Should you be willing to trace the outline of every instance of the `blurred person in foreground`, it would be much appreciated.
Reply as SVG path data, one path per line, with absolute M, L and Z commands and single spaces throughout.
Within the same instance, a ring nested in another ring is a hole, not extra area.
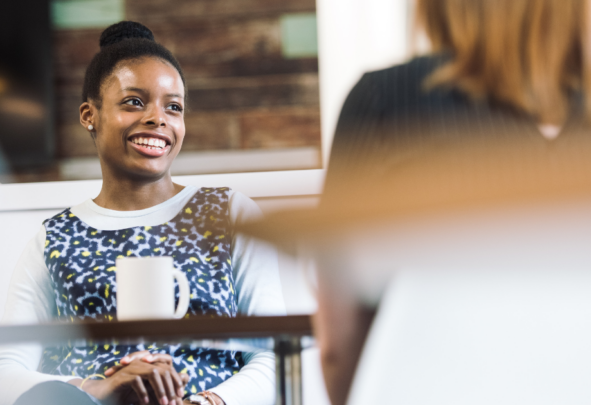
M 467 144 L 483 146 L 515 141 L 520 146 L 493 163 L 488 179 L 517 173 L 502 173 L 504 165 L 517 168 L 520 161 L 527 162 L 529 150 L 549 156 L 564 145 L 590 135 L 588 121 L 591 116 L 591 37 L 588 2 L 575 0 L 417 0 L 417 23 L 427 34 L 432 47 L 430 54 L 390 68 L 365 74 L 354 87 L 344 103 L 334 138 L 322 205 L 327 208 L 344 204 L 353 211 L 371 210 L 396 182 L 403 179 L 415 162 L 428 160 L 425 156 L 436 157 L 439 150 L 452 151 Z M 354 289 L 335 269 L 346 267 L 346 261 L 333 258 L 319 276 L 319 308 L 315 323 L 327 389 L 333 405 L 344 405 L 379 296 L 372 297 L 372 303 L 359 299 Z M 460 183 L 442 176 L 440 184 L 423 186 L 462 189 Z M 374 284 L 388 284 L 373 276 L 371 268 L 356 269 L 361 278 L 374 278 Z M 387 195 L 393 202 L 408 195 Z M 461 176 L 469 177 L 471 168 L 468 164 Z M 476 184 L 485 189 L 486 178 Z M 472 163 L 475 169 L 479 163 L 476 157 Z M 417 191 L 424 185 L 416 183 Z
M 151 31 L 139 23 L 124 21 L 107 28 L 100 37 L 101 51 L 95 55 L 86 72 L 79 121 L 95 142 L 102 169 L 103 183 L 99 195 L 49 218 L 27 246 L 13 273 L 3 323 L 9 324 L 88 321 L 109 322 L 116 319 L 116 258 L 172 256 L 175 267 L 186 274 L 192 292 L 187 316 L 234 317 L 238 315 L 285 315 L 275 249 L 234 232 L 235 224 L 262 215 L 257 205 L 247 197 L 228 188 L 184 186 L 172 182 L 170 167 L 180 150 L 185 136 L 184 112 L 186 101 L 185 79 L 179 63 L 167 49 L 156 42 Z M 205 391 L 211 405 L 273 404 L 275 392 L 274 355 L 267 351 L 248 353 L 175 344 L 153 344 L 125 345 L 115 344 L 85 345 L 65 341 L 61 346 L 43 348 L 39 345 L 13 345 L 0 348 L 0 405 L 21 404 L 181 404 L 190 400 L 190 395 Z

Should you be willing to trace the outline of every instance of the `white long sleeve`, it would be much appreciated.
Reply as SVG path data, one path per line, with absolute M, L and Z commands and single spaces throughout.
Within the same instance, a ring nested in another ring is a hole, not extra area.
M 275 394 L 275 358 L 273 353 L 265 351 L 252 354 L 247 364 L 242 368 L 240 372 L 216 387 L 210 390 L 222 398 L 227 405 L 253 405 L 274 404 Z M 268 387 L 274 387 L 271 392 Z
M 277 253 L 270 245 L 241 235 L 235 235 L 232 244 L 232 259 L 239 312 L 248 315 L 285 315 L 285 310 L 278 271 Z M 29 242 L 18 263 L 11 280 L 3 324 L 22 324 L 48 321 L 55 317 L 55 300 L 50 278 L 44 259 L 45 228 L 41 227 L 35 238 Z M 213 390 L 229 405 L 272 404 L 275 391 L 274 368 L 274 355 L 270 352 L 244 353 L 246 365 L 241 371 Z M 0 405 L 11 405 L 20 395 L 40 382 L 55 380 L 67 381 L 73 378 L 37 373 L 42 354 L 42 347 L 38 345 L 15 345 L 0 348 Z M 72 208 L 72 212 L 87 224 L 98 229 L 111 230 L 143 225 L 156 225 L 166 222 L 174 217 L 198 189 L 187 186 L 183 192 L 163 203 L 145 210 L 127 212 L 113 211 L 99 207 L 90 200 Z M 233 225 L 257 218 L 262 215 L 256 203 L 239 192 L 231 192 L 229 204 L 230 218 Z
M 34 239 L 29 242 L 22 254 L 12 277 L 2 324 L 30 324 L 50 321 L 54 317 L 55 307 L 50 277 L 44 262 L 43 251 L 43 245 L 45 241 L 45 230 L 43 226 Z M 52 380 L 67 381 L 72 378 L 45 374 L 37 372 L 43 349 L 40 344 L 29 344 L 0 347 L 0 405 L 9 405 L 15 402 L 20 395 L 39 383 Z

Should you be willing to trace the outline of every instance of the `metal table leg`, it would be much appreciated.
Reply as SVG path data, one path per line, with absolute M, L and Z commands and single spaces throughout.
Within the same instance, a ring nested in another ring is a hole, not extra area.
M 276 405 L 302 405 L 302 382 L 301 353 L 302 349 L 300 337 L 286 337 L 284 338 L 276 338 L 275 343 L 276 367 L 276 376 L 277 390 Z

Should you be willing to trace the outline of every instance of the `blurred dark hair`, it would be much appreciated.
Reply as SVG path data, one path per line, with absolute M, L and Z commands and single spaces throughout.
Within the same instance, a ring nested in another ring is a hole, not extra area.
M 569 92 L 580 91 L 587 102 L 591 91 L 591 67 L 589 60 L 588 20 L 587 1 L 573 0 L 418 0 L 417 11 L 417 21 L 419 26 L 425 29 L 434 51 L 449 51 L 453 57 L 450 62 L 434 72 L 425 84 L 427 88 L 443 85 L 450 85 L 463 91 L 475 98 L 491 98 L 508 104 L 535 117 L 543 124 L 561 124 L 569 113 Z M 591 118 L 591 105 L 587 104 L 587 115 Z
M 185 86 L 185 78 L 179 63 L 168 49 L 155 42 L 153 34 L 149 29 L 140 23 L 129 21 L 122 21 L 106 28 L 100 36 L 100 52 L 94 56 L 86 71 L 82 95 L 83 103 L 91 99 L 97 103 L 100 108 L 101 101 L 101 87 L 106 78 L 108 78 L 118 64 L 124 61 L 152 57 L 160 59 L 172 65 L 178 72 Z

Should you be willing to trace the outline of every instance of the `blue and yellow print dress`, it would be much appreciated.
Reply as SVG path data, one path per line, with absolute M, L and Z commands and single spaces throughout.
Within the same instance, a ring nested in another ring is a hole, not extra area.
M 192 293 L 187 317 L 192 315 L 230 317 L 236 317 L 237 301 L 234 286 L 231 258 L 232 231 L 228 210 L 229 188 L 201 188 L 178 215 L 168 222 L 157 226 L 136 227 L 112 231 L 98 230 L 84 223 L 67 209 L 44 222 L 47 234 L 44 255 L 55 293 L 58 318 L 72 322 L 82 320 L 113 321 L 116 316 L 116 258 L 123 257 L 173 256 L 175 267 L 186 274 Z M 214 350 L 180 345 L 117 345 L 75 346 L 68 344 L 64 346 L 45 349 L 41 369 L 45 373 L 82 377 L 102 373 L 126 355 L 136 351 L 147 350 L 153 353 L 167 353 L 173 357 L 176 370 L 190 375 L 187 394 L 213 388 L 239 371 L 243 364 L 240 352 Z M 176 286 L 176 299 L 178 304 L 178 286 Z

